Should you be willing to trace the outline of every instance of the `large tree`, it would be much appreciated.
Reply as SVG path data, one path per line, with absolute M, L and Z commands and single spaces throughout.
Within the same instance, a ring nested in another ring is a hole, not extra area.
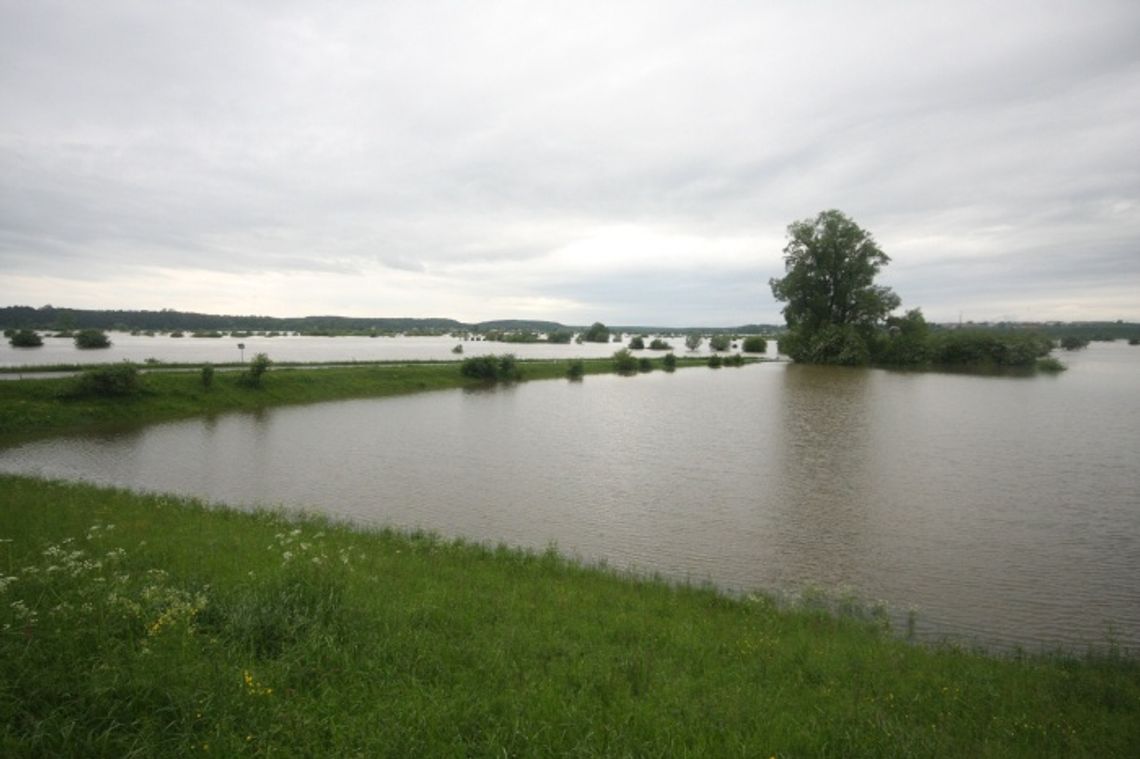
M 783 310 L 789 333 L 781 342 L 781 349 L 798 362 L 853 364 L 866 363 L 870 358 L 870 342 L 875 329 L 901 301 L 890 288 L 874 284 L 874 277 L 890 259 L 878 246 L 873 237 L 840 211 L 827 210 L 810 219 L 794 222 L 788 226 L 788 242 L 784 249 L 786 277 L 769 281 L 774 297 L 787 305 Z

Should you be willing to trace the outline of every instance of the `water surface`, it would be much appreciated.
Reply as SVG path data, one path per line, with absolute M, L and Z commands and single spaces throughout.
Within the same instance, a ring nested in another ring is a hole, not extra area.
M 522 358 L 534 359 L 607 357 L 623 346 L 616 343 L 549 344 L 545 343 L 502 343 L 443 336 L 409 337 L 315 337 L 288 335 L 269 338 L 264 336 L 207 338 L 133 335 L 113 332 L 109 334 L 112 344 L 106 349 L 77 349 L 72 339 L 44 337 L 44 345 L 36 348 L 14 348 L 5 340 L 0 342 L 0 366 L 13 367 L 129 361 L 142 364 L 149 359 L 172 363 L 231 363 L 264 351 L 274 361 L 299 362 L 403 361 L 449 361 L 472 355 L 513 353 Z M 677 355 L 687 354 L 683 338 L 668 338 Z M 637 355 L 660 356 L 666 351 L 643 350 Z M 698 352 L 703 355 L 709 354 L 707 339 Z M 451 353 L 456 344 L 463 346 L 463 355 Z M 769 341 L 770 356 L 775 356 L 775 341 Z M 238 344 L 245 345 L 244 351 L 238 349 Z
M 1109 631 L 1124 645 L 1140 648 L 1140 350 L 1118 342 L 1063 356 L 1072 368 L 1057 377 L 1012 378 L 765 364 L 722 370 L 693 369 L 628 377 L 590 376 L 583 382 L 536 382 L 475 392 L 447 391 L 395 398 L 329 403 L 157 425 L 134 431 L 46 440 L 0 451 L 0 469 L 194 495 L 231 504 L 303 506 L 358 520 L 541 549 L 551 543 L 582 559 L 740 590 L 847 589 L 867 600 L 883 599 L 897 609 L 917 608 L 923 631 L 999 646 L 1075 647 L 1104 642 Z

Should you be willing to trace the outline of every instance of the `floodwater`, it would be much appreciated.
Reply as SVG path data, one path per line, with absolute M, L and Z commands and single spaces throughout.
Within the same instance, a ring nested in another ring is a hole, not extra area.
M 621 377 L 589 376 L 583 382 L 545 381 L 478 391 L 445 391 L 396 398 L 329 403 L 157 425 L 136 430 L 38 441 L 0 451 L 0 469 L 193 495 L 230 504 L 298 506 L 356 520 L 541 549 L 551 544 L 583 560 L 743 591 L 795 592 L 810 587 L 886 602 L 899 614 L 915 608 L 921 635 L 997 647 L 1020 645 L 1032 650 L 1105 644 L 1110 639 L 1135 651 L 1140 645 L 1140 351 L 1119 341 L 1060 356 L 1071 368 L 1058 376 L 998 377 L 767 364 Z
M 470 340 L 444 336 L 408 337 L 314 337 L 286 335 L 269 338 L 264 336 L 207 338 L 133 335 L 110 332 L 111 347 L 104 349 L 77 349 L 72 339 L 44 336 L 44 345 L 34 348 L 13 348 L 6 340 L 0 341 L 0 367 L 44 366 L 66 364 L 86 364 L 126 361 L 143 364 L 149 359 L 170 363 L 232 363 L 264 351 L 275 362 L 430 361 L 458 360 L 473 355 L 512 353 L 523 359 L 553 359 L 607 357 L 623 346 L 616 343 L 549 344 L 545 343 L 510 343 Z M 666 338 L 678 355 L 687 354 L 683 338 Z M 666 352 L 645 350 L 637 355 L 658 356 Z M 456 345 L 463 345 L 462 356 L 451 352 Z M 775 341 L 769 341 L 770 356 L 775 356 Z M 698 352 L 709 354 L 707 339 Z M 624 343 L 628 344 L 630 336 L 626 334 Z

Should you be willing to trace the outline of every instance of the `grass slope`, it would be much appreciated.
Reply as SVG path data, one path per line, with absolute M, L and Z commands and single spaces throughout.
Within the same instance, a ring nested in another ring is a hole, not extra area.
M 1121 657 L 997 659 L 959 650 L 916 647 L 891 638 L 872 621 L 779 609 L 764 599 L 733 600 L 708 590 L 626 579 L 566 562 L 552 552 L 539 555 L 275 515 L 210 509 L 191 501 L 4 475 L 0 483 L 0 754 L 7 756 L 155 756 L 191 754 L 305 756 L 861 756 L 961 757 L 1136 756 L 1140 747 L 1140 664 Z

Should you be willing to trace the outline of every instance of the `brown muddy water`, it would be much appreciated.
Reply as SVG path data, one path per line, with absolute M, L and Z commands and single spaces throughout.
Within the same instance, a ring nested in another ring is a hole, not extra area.
M 239 506 L 277 505 L 323 511 L 354 520 L 540 549 L 550 545 L 586 561 L 741 591 L 799 592 L 808 587 L 889 604 L 897 619 L 916 609 L 920 635 L 997 647 L 1080 649 L 1113 641 L 1135 651 L 1140 641 L 1140 349 L 1119 341 L 1060 356 L 1071 368 L 1059 376 L 995 377 L 764 364 L 718 371 L 699 369 L 625 377 L 592 375 L 582 382 L 536 382 L 475 392 L 449 391 L 386 399 L 338 402 L 150 426 L 138 430 L 38 441 L 0 451 L 0 470 L 192 495 Z

